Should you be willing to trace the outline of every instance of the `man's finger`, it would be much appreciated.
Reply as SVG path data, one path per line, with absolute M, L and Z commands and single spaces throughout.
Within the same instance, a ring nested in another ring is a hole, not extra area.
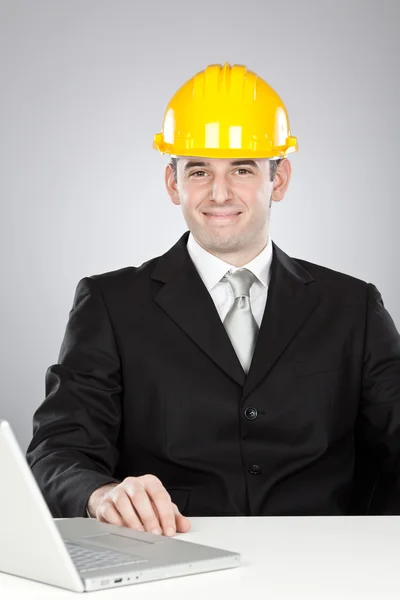
M 175 516 L 172 508 L 171 497 L 162 483 L 157 477 L 149 474 L 140 478 L 142 484 L 152 504 L 156 506 L 158 516 L 158 520 L 164 534 L 169 536 L 175 534 L 176 530 Z
M 158 517 L 153 509 L 150 499 L 146 491 L 143 487 L 141 483 L 135 482 L 127 484 L 124 488 L 128 496 L 146 531 L 154 533 L 162 533 L 161 529 L 161 525 Z
M 106 522 L 114 525 L 123 526 L 124 524 L 122 517 L 114 505 L 111 500 L 105 500 L 98 505 L 96 512 L 96 518 L 101 522 Z
M 176 530 L 181 533 L 185 533 L 190 530 L 191 526 L 190 520 L 185 516 L 181 514 L 176 504 L 173 503 L 172 505 L 174 512 L 176 523 Z
M 115 495 L 111 495 L 111 498 L 114 503 L 124 522 L 124 525 L 135 530 L 144 531 L 145 529 L 130 499 L 125 490 L 121 489 L 116 492 L 115 491 Z

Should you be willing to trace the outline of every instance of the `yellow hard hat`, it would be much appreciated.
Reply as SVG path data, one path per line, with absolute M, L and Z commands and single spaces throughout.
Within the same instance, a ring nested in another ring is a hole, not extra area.
M 170 101 L 165 112 L 162 132 L 154 135 L 153 147 L 162 153 L 178 156 L 194 156 L 216 158 L 280 158 L 298 150 L 297 138 L 290 135 L 289 122 L 286 109 L 279 95 L 262 78 L 242 65 L 225 63 L 210 65 L 186 82 L 175 94 Z

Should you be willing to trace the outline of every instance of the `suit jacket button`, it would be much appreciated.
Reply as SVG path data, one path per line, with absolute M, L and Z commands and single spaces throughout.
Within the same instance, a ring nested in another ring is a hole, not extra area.
M 258 414 L 258 412 L 256 408 L 252 407 L 248 407 L 244 412 L 245 416 L 248 420 L 253 420 L 257 418 Z
M 259 465 L 255 464 L 251 464 L 248 469 L 251 474 L 257 474 L 261 473 L 261 469 Z

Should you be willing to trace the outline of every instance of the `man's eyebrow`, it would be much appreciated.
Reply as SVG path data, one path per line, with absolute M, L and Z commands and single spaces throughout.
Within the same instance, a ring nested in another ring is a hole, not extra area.
M 190 161 L 185 165 L 184 170 L 185 171 L 186 171 L 190 168 L 194 167 L 198 167 L 202 166 L 203 167 L 208 165 L 209 163 L 204 162 Z
M 258 168 L 258 167 L 257 163 L 253 160 L 246 160 L 242 159 L 244 160 L 240 160 L 232 161 L 231 164 L 232 166 L 245 165 L 253 166 L 254 167 Z
M 253 160 L 241 159 L 239 160 L 231 161 L 231 166 L 247 165 L 252 166 L 256 168 L 258 168 L 258 167 L 257 163 Z M 184 166 L 184 171 L 186 171 L 193 167 L 205 167 L 210 164 L 209 163 L 201 161 L 190 161 Z

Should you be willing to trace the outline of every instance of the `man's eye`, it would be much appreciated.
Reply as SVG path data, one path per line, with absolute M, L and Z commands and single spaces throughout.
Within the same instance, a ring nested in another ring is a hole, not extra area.
M 206 173 L 203 171 L 195 171 L 197 172 L 192 172 L 190 175 L 190 177 L 199 173 Z
M 190 173 L 189 177 L 198 176 L 196 175 L 200 174 L 203 176 L 206 172 L 201 170 L 199 171 L 197 171 Z M 253 173 L 249 170 L 245 168 L 239 168 L 235 170 L 238 171 L 242 171 L 242 172 L 251 174 Z M 200 177 L 196 177 L 194 178 L 198 178 Z

